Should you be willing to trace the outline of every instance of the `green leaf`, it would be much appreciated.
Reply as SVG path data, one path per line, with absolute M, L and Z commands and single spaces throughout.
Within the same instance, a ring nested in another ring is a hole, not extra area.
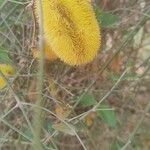
M 138 76 L 135 72 L 130 72 L 126 74 L 122 79 L 122 81 L 125 80 L 135 80 L 139 77 Z M 109 78 L 114 84 L 120 77 L 120 75 L 118 74 L 110 73 Z
M 57 130 L 66 134 L 69 134 L 69 135 L 75 135 L 75 133 L 74 132 L 75 131 L 75 127 L 69 124 L 69 125 L 71 128 L 70 128 L 65 124 L 64 123 L 57 123 L 57 124 L 55 124 L 52 126 L 55 130 Z M 71 129 L 71 128 L 73 128 Z M 72 129 L 74 129 L 72 130 Z M 74 131 L 73 130 L 74 130 Z
M 81 98 L 80 103 L 81 105 L 86 106 L 91 106 L 96 104 L 97 103 L 93 95 L 93 94 L 88 93 L 86 94 Z M 80 99 L 80 98 L 79 97 L 79 99 Z
M 44 124 L 44 128 L 49 132 L 52 132 L 53 131 L 52 122 L 48 120 L 45 120 Z
M 30 139 L 34 138 L 33 137 L 32 133 L 29 129 L 24 127 L 22 130 L 23 133 Z M 26 141 L 28 141 L 25 137 L 21 136 L 21 140 Z
M 8 55 L 8 54 L 5 50 L 1 49 L 0 50 L 0 63 L 10 63 L 11 61 Z
M 111 146 L 111 150 L 120 150 L 121 148 L 121 146 L 116 142 L 114 142 Z
M 0 7 L 4 2 L 5 1 L 0 1 Z
M 119 17 L 118 16 L 113 14 L 109 12 L 100 10 L 101 9 L 97 6 L 94 7 L 94 8 L 96 16 L 97 19 L 100 25 L 100 26 L 110 28 L 110 27 L 114 27 L 117 23 L 119 21 Z
M 116 118 L 115 111 L 110 108 L 108 108 L 110 107 L 106 105 L 102 105 L 97 109 L 101 109 L 102 110 L 98 110 L 97 113 L 99 117 L 111 127 L 114 128 L 116 125 Z
M 121 148 L 126 144 L 124 142 L 116 140 L 117 141 L 114 141 L 111 145 L 111 146 L 110 150 L 121 150 Z

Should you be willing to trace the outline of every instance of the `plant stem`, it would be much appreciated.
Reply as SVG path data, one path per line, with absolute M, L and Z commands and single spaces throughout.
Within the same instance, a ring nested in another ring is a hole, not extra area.
M 42 0 L 38 0 L 38 4 L 39 12 L 38 11 L 39 19 L 39 41 L 40 55 L 39 68 L 38 75 L 37 92 L 38 93 L 37 98 L 36 105 L 42 107 L 44 106 L 44 101 L 42 97 L 43 82 L 44 78 L 44 52 L 43 47 L 44 49 L 43 40 L 43 21 L 42 4 Z M 35 107 L 34 111 L 33 122 L 33 130 L 34 128 L 33 137 L 33 141 L 31 149 L 34 150 L 39 149 L 37 150 L 42 150 L 43 148 L 42 144 L 40 140 L 41 138 L 42 126 L 44 118 L 44 113 L 43 115 L 42 109 L 38 109 L 38 107 Z

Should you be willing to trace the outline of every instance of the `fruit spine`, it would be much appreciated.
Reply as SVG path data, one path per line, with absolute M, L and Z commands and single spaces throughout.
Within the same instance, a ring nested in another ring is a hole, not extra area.
M 44 36 L 45 40 L 47 43 L 51 48 L 52 49 L 48 51 L 53 51 L 56 55 L 60 59 L 68 64 L 72 65 L 76 65 L 85 64 L 93 60 L 97 53 L 100 45 L 100 33 L 99 26 L 96 19 L 93 9 L 90 3 L 86 0 L 42 0 L 43 18 L 43 24 Z M 37 19 L 38 17 L 38 0 L 34 0 L 34 10 L 36 17 Z

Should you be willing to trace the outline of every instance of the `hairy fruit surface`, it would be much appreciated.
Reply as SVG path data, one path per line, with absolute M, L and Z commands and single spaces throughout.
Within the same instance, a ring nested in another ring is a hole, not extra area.
M 49 46 L 53 49 L 52 50 L 60 59 L 68 64 L 72 65 L 76 65 L 85 64 L 93 60 L 97 53 L 100 45 L 100 33 L 99 26 L 96 19 L 93 9 L 90 3 L 86 0 L 42 0 L 43 18 L 43 23 L 44 37 Z M 34 7 L 36 18 L 38 18 L 38 9 L 39 11 L 38 4 L 38 0 L 34 0 Z

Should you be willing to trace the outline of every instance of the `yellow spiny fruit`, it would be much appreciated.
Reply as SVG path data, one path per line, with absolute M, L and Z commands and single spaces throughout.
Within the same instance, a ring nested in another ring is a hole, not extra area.
M 51 61 L 57 58 L 56 54 L 52 51 L 50 46 L 45 42 L 44 43 L 44 58 L 47 60 L 51 60 Z M 32 53 L 34 58 L 40 59 L 40 53 L 36 48 L 32 48 Z
M 4 79 L 2 79 L 4 78 L 0 76 L 0 89 L 3 89 L 6 85 L 6 83 Z
M 14 70 L 12 66 L 7 64 L 0 64 L 0 70 L 3 74 L 7 76 L 10 75 L 14 74 Z
M 100 33 L 99 28 L 94 12 L 90 3 L 86 0 L 42 0 L 43 16 L 43 22 L 44 36 L 48 45 L 51 45 L 52 49 L 53 52 L 63 61 L 71 65 L 78 65 L 87 63 L 93 60 L 93 59 L 96 55 L 100 45 Z M 38 19 L 38 0 L 34 0 L 34 4 L 35 14 Z
M 14 70 L 13 67 L 7 64 L 0 64 L 0 71 L 7 77 L 10 75 L 14 74 Z M 6 83 L 2 76 L 0 76 L 0 89 L 4 88 L 6 85 Z

